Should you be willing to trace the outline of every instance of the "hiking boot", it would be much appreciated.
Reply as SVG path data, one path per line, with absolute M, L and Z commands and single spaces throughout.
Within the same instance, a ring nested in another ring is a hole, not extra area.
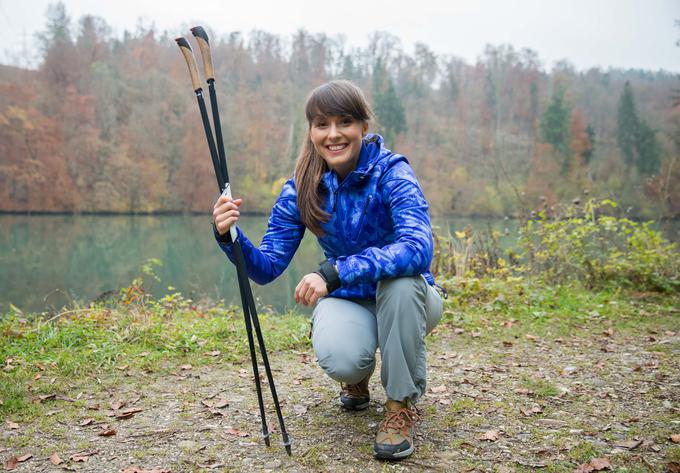
M 415 431 L 415 425 L 420 421 L 420 417 L 415 408 L 403 402 L 388 400 L 385 405 L 385 417 L 379 426 L 374 445 L 374 457 L 381 459 L 396 460 L 405 458 L 411 455 L 415 449 L 414 443 Z
M 341 405 L 344 409 L 357 411 L 366 409 L 369 405 L 370 401 L 369 382 L 371 374 L 370 374 L 356 384 L 352 385 L 342 384 L 342 393 L 340 397 L 340 401 Z

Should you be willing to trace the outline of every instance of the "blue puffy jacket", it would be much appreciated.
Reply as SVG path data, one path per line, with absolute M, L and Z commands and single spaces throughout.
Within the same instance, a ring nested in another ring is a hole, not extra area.
M 344 298 L 375 298 L 377 281 L 384 279 L 422 274 L 430 284 L 435 284 L 429 268 L 433 253 L 433 241 L 427 203 L 414 173 L 405 157 L 391 152 L 383 146 L 383 139 L 378 135 L 367 135 L 363 140 L 357 167 L 340 183 L 334 170 L 323 174 L 321 189 L 325 196 L 323 209 L 330 214 L 330 220 L 320 226 L 326 234 L 318 239 L 326 257 L 337 266 L 342 286 L 331 295 Z M 280 275 L 289 264 L 303 237 L 305 228 L 301 221 L 297 206 L 294 177 L 286 182 L 271 212 L 267 230 L 259 247 L 255 247 L 241 230 L 237 228 L 250 278 L 259 284 L 266 284 Z M 218 243 L 233 262 L 232 243 Z

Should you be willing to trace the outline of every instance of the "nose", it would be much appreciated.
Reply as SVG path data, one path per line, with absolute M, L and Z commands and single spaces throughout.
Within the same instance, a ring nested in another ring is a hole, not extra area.
M 331 140 L 339 137 L 340 135 L 338 128 L 335 122 L 331 122 L 329 125 L 328 136 Z

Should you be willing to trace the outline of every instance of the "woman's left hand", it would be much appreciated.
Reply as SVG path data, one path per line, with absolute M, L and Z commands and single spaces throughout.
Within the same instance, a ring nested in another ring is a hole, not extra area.
M 326 296 L 328 293 L 326 281 L 317 273 L 310 273 L 303 277 L 295 289 L 295 302 L 310 306 L 314 305 L 320 298 Z

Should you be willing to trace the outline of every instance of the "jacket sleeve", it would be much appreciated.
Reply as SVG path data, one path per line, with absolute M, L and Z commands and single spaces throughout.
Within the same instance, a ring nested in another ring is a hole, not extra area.
M 384 202 L 387 202 L 396 240 L 382 247 L 369 247 L 357 254 L 336 259 L 337 269 L 343 286 L 361 283 L 367 283 L 395 277 L 418 275 L 428 270 L 433 254 L 433 238 L 427 203 L 413 172 L 408 164 L 404 163 L 384 175 L 380 191 Z
M 304 235 L 305 228 L 300 219 L 297 208 L 296 195 L 293 182 L 289 180 L 284 186 L 274 206 L 270 215 L 266 232 L 259 247 L 255 246 L 237 226 L 238 239 L 242 247 L 249 277 L 258 284 L 262 285 L 270 282 L 280 275 L 287 267 L 296 251 Z M 233 252 L 233 243 L 227 243 L 217 242 L 232 262 L 236 262 Z

